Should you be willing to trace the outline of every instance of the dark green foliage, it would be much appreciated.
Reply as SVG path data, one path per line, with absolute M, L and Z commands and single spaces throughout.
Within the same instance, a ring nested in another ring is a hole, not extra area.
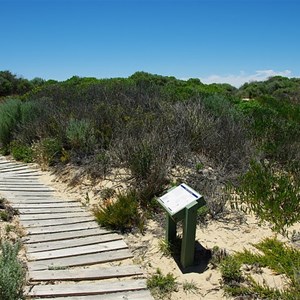
M 136 193 L 133 191 L 129 191 L 129 192 L 118 195 L 115 201 L 109 199 L 104 201 L 100 206 L 94 209 L 94 214 L 97 220 L 100 225 L 108 228 L 121 230 L 123 232 L 127 230 L 131 230 L 132 228 L 137 227 L 142 230 L 143 222 L 141 215 L 139 211 L 139 206 Z
M 252 162 L 249 171 L 242 177 L 240 186 L 237 190 L 239 197 L 239 202 L 247 205 L 246 208 L 253 212 L 262 221 L 267 221 L 271 223 L 273 230 L 282 232 L 287 227 L 292 225 L 300 220 L 299 210 L 300 208 L 300 201 L 299 197 L 300 189 L 300 184 L 299 177 L 297 177 L 291 173 L 277 168 L 269 163 L 260 163 Z
M 70 119 L 66 129 L 66 138 L 72 149 L 76 150 L 80 150 L 84 151 L 88 153 L 94 149 L 96 145 L 95 135 L 94 134 L 94 130 L 91 124 L 88 120 L 82 120 Z
M 22 161 L 26 163 L 29 163 L 33 161 L 33 152 L 31 148 L 31 147 L 28 146 L 20 143 L 16 141 L 13 141 L 10 145 L 10 151 L 14 159 L 18 161 Z
M 6 241 L 1 242 L 0 265 L 0 299 L 11 300 L 17 300 L 22 299 L 22 289 L 25 282 L 25 272 L 22 267 L 22 265 L 17 256 L 20 249 L 20 244 L 18 243 L 14 244 L 14 245 Z
M 285 77 L 279 76 L 274 76 L 265 81 L 257 82 L 246 83 L 239 89 L 238 94 L 242 97 L 253 98 L 257 98 L 264 95 L 268 95 L 276 98 L 280 100 L 287 100 L 291 102 L 299 104 L 300 100 L 300 82 L 299 78 L 292 78 L 290 79 Z
M 20 100 L 12 99 L 8 99 L 8 100 L 0 104 L 0 147 L 8 147 L 10 143 L 13 139 L 13 135 L 16 130 L 17 126 L 21 119 L 21 114 L 20 110 L 21 102 Z

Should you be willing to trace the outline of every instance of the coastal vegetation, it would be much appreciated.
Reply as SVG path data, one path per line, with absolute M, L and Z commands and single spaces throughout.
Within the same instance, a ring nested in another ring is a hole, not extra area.
M 17 160 L 36 162 L 44 169 L 51 167 L 55 169 L 68 164 L 80 166 L 92 181 L 106 178 L 116 169 L 125 170 L 129 176 L 126 183 L 127 189 L 119 193 L 109 189 L 94 212 L 99 224 L 125 232 L 136 228 L 143 231 L 145 220 L 159 213 L 159 209 L 152 199 L 182 179 L 205 197 L 208 205 L 199 212 L 199 221 L 204 222 L 206 217 L 214 218 L 225 211 L 226 203 L 238 210 L 252 213 L 262 222 L 267 222 L 274 231 L 288 235 L 288 229 L 300 220 L 300 100 L 300 79 L 276 76 L 262 82 L 247 83 L 238 88 L 225 84 L 204 84 L 198 79 L 181 80 L 171 77 L 138 72 L 126 78 L 101 79 L 73 77 L 65 81 L 35 79 L 31 80 L 19 78 L 8 71 L 1 71 L 0 76 L 0 146 L 2 154 L 10 154 Z M 265 292 L 250 279 L 246 280 L 241 268 L 243 264 L 251 264 L 255 254 L 246 253 L 225 257 L 219 264 L 225 289 L 231 295 L 259 294 L 263 298 Z M 263 266 L 273 266 L 272 261 L 275 255 L 280 262 L 288 255 L 282 254 L 293 250 L 268 239 L 257 246 L 264 254 L 254 258 Z M 286 274 L 290 281 L 290 293 L 299 293 L 299 263 L 275 272 Z M 158 271 L 155 277 L 148 281 L 149 286 L 161 289 L 165 284 L 165 277 Z M 186 177 L 172 178 L 174 170 L 195 170 Z M 284 298 L 290 296 L 271 290 L 268 294 Z M 265 243 L 269 243 L 273 253 L 266 252 Z M 172 285 L 176 279 L 169 277 Z M 295 259 L 300 260 L 298 251 Z M 241 282 L 248 282 L 246 288 Z M 233 289 L 232 282 L 236 283 Z

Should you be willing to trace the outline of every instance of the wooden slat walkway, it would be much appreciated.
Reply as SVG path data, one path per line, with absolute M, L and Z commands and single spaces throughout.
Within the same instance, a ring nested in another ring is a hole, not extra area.
M 20 222 L 28 234 L 22 239 L 27 252 L 28 282 L 26 289 L 26 295 L 27 299 L 82 300 L 122 300 L 140 299 L 147 300 L 153 299 L 146 287 L 146 280 L 139 266 L 132 264 L 132 255 L 121 235 L 99 227 L 90 212 L 76 201 L 57 197 L 54 189 L 42 184 L 39 178 L 40 172 L 24 164 L 10 161 L 0 155 L 0 195 L 8 200 L 14 208 L 18 209 Z

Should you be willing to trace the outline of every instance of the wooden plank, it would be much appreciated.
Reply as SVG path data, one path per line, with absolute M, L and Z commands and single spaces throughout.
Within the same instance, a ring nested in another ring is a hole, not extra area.
M 5 172 L 9 171 L 13 172 L 21 170 L 30 170 L 27 166 L 23 165 L 17 165 L 7 164 L 7 165 L 3 167 L 1 165 L 0 170 L 1 172 Z
M 21 199 L 25 199 L 29 198 L 36 199 L 41 199 L 45 198 L 54 197 L 54 195 L 52 191 L 46 192 L 41 192 L 43 193 L 37 192 L 33 192 L 27 193 L 23 191 L 24 192 L 20 192 L 14 191 L 13 192 L 9 192 L 9 196 L 10 198 Z M 6 193 L 8 193 L 7 191 Z
M 85 217 L 71 218 L 55 219 L 45 220 L 23 221 L 21 222 L 22 226 L 27 227 L 25 228 L 34 227 L 48 226 L 55 225 L 63 225 L 80 223 L 94 221 L 96 220 L 91 216 L 83 216 Z
M 32 281 L 66 281 L 70 280 L 75 281 L 88 280 L 92 280 L 114 278 L 134 276 L 142 275 L 143 273 L 141 270 L 141 268 L 135 265 L 129 266 L 116 266 L 107 268 L 93 269 L 80 268 L 65 270 L 55 270 L 33 271 L 29 272 L 29 280 Z
M 128 280 L 113 282 L 109 282 L 109 284 L 99 282 L 82 284 L 84 283 L 70 284 L 44 285 L 34 285 L 31 289 L 27 294 L 27 296 L 32 297 L 63 296 L 62 297 L 74 296 L 87 295 L 98 295 L 110 293 L 127 291 L 142 290 L 146 289 L 146 280 L 142 279 L 137 280 Z
M 54 192 L 54 190 L 49 188 L 43 187 L 10 187 L 8 186 L 4 187 L 0 186 L 0 191 L 18 192 L 24 192 L 28 193 L 43 192 L 47 193 L 50 192 Z
M 123 240 L 119 240 L 115 241 L 109 241 L 109 242 L 90 245 L 79 246 L 77 247 L 54 250 L 38 252 L 28 253 L 27 257 L 29 261 L 34 261 L 45 260 L 55 258 L 62 258 L 75 256 L 87 254 L 99 253 L 107 251 L 110 251 L 124 249 L 128 248 L 126 244 Z
M 59 202 L 45 203 L 41 202 L 29 203 L 25 202 L 21 203 L 16 203 L 12 206 L 17 209 L 23 208 L 21 209 L 26 209 L 45 208 L 55 208 L 62 207 L 66 208 L 73 207 L 77 207 L 82 208 L 82 205 L 78 202 L 63 202 L 61 201 Z
M 65 213 L 47 214 L 33 214 L 21 215 L 19 216 L 20 220 L 20 221 L 27 220 L 43 220 L 52 219 L 69 218 L 85 216 L 91 216 L 91 213 L 90 213 L 86 211 L 84 212 L 71 212 Z
M 46 214 L 59 213 L 78 212 L 85 212 L 82 207 L 61 207 L 57 208 L 44 208 L 46 209 L 40 208 L 42 209 L 37 208 L 33 208 L 29 209 L 24 208 L 19 209 L 20 214 Z
M 3 179 L 0 182 L 0 186 L 11 186 L 15 187 L 20 186 L 24 186 L 41 187 L 47 187 L 47 186 L 43 184 L 36 180 L 30 182 L 26 181 L 14 180 L 15 181 Z
M 17 191 L 19 190 L 11 191 L 12 196 L 13 195 L 20 196 L 28 196 L 32 195 L 34 197 L 49 196 L 49 193 L 53 193 L 55 191 L 53 190 L 50 189 L 46 190 L 40 190 L 42 191 L 34 190 L 36 191 L 25 190 Z
M 69 257 L 45 260 L 28 262 L 28 269 L 31 271 L 43 270 L 47 270 L 53 268 L 75 267 L 76 266 L 84 266 L 115 261 L 122 260 L 133 257 L 132 253 L 127 249 L 124 249 L 116 251 L 110 251 L 99 253 L 82 255 Z
M 122 292 L 106 294 L 102 295 L 98 295 L 78 296 L 74 296 L 66 298 L 64 297 L 59 297 L 51 298 L 47 297 L 47 300 L 99 300 L 147 300 L 151 300 L 155 299 L 151 296 L 151 294 L 149 290 L 140 290 L 138 291 Z M 43 298 L 34 298 L 37 300 L 41 300 Z
M 95 236 L 109 233 L 109 231 L 105 229 L 97 228 L 93 228 L 95 229 L 86 229 L 82 230 L 65 232 L 57 233 L 53 233 L 37 235 L 27 236 L 23 238 L 23 242 L 26 244 L 39 243 L 43 242 L 58 241 L 67 239 L 78 238 L 82 237 Z
M 41 243 L 27 244 L 27 253 L 31 253 L 38 252 L 54 250 L 66 248 L 76 247 L 85 245 L 89 245 L 108 242 L 109 241 L 121 240 L 123 238 L 118 234 L 113 233 L 111 234 L 105 234 L 97 236 L 82 237 L 80 238 L 72 239 L 68 239 L 59 241 L 45 242 Z
M 29 228 L 26 230 L 30 236 L 31 235 L 43 234 L 52 233 L 57 233 L 70 231 L 74 231 L 86 229 L 92 229 L 97 228 L 100 226 L 95 222 L 88 222 L 84 223 L 73 224 L 61 225 L 54 225 L 45 227 L 41 227 Z
M 41 182 L 37 179 L 39 178 L 32 177 L 34 178 L 28 177 L 21 177 L 23 178 L 15 177 L 11 177 L 5 176 L 3 179 L 4 183 L 6 180 L 6 182 L 15 183 L 21 183 L 19 184 L 26 183 L 28 184 L 33 183 L 38 183 Z M 1 175 L 1 171 L 0 173 Z
M 69 205 L 69 203 L 73 203 L 78 205 L 82 205 L 81 202 L 77 201 L 78 200 L 65 199 L 61 199 L 55 198 L 51 196 L 52 197 L 34 198 L 28 198 L 27 196 L 25 200 L 23 197 L 14 198 L 10 197 L 8 201 L 14 204 L 40 204 L 38 203 L 45 204 L 55 204 L 66 203 L 66 205 Z
M 39 172 L 36 170 L 31 170 L 27 168 L 25 168 L 18 170 L 6 169 L 2 168 L 1 171 L 2 175 L 3 173 L 7 173 L 11 175 L 12 173 L 15 177 L 15 175 L 23 175 L 27 174 L 25 175 L 37 173 Z

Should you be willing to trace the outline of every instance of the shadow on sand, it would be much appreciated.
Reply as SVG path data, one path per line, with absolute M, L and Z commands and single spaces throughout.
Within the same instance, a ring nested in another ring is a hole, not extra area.
M 180 252 L 181 240 L 179 237 L 176 241 L 175 249 L 174 249 L 172 257 L 173 257 L 179 268 L 183 274 L 192 273 L 201 273 L 205 272 L 208 268 L 208 266 L 209 262 L 212 257 L 212 251 L 209 249 L 204 248 L 197 240 L 195 243 L 195 248 L 194 263 L 193 265 L 189 267 L 183 268 L 180 261 Z

